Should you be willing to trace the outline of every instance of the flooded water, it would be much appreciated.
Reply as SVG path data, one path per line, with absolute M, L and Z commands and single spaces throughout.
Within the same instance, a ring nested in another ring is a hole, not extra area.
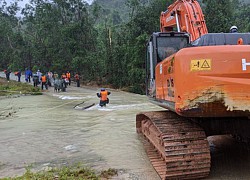
M 105 108 L 98 105 L 99 101 L 96 94 L 100 90 L 97 88 L 78 88 L 73 85 L 67 89 L 67 92 L 54 93 L 52 88 L 40 96 L 18 96 L 0 99 L 0 177 L 4 177 L 20 175 L 25 172 L 25 168 L 29 166 L 33 170 L 40 170 L 60 165 L 67 165 L 77 163 L 81 163 L 99 170 L 114 168 L 119 170 L 119 176 L 113 179 L 154 180 L 159 180 L 158 176 L 152 167 L 147 157 L 142 144 L 135 128 L 135 117 L 138 112 L 145 111 L 154 111 L 162 109 L 148 102 L 145 96 L 133 94 L 115 90 L 111 90 L 110 103 Z M 212 152 L 212 162 L 211 175 L 206 179 L 250 179 L 250 154 L 247 146 L 240 144 L 228 136 L 222 137 L 217 137 L 209 138 Z

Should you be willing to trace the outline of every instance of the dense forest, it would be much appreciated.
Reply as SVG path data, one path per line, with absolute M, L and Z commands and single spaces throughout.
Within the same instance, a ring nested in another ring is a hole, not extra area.
M 60 73 L 70 70 L 72 73 L 79 72 L 84 82 L 95 82 L 100 85 L 109 85 L 115 88 L 125 88 L 130 91 L 138 93 L 144 93 L 144 75 L 145 43 L 152 32 L 159 31 L 159 18 L 160 12 L 165 10 L 174 0 L 96 0 L 90 5 L 86 2 L 82 0 L 32 0 L 24 7 L 18 7 L 18 2 L 6 3 L 5 0 L 0 0 L 0 68 L 4 69 L 8 68 L 12 71 L 23 70 L 30 67 L 34 72 L 39 69 L 43 72 L 52 71 Z M 240 32 L 250 32 L 250 6 L 235 0 L 199 0 L 205 16 L 206 22 L 209 32 L 228 32 L 230 27 L 235 24 L 238 27 Z

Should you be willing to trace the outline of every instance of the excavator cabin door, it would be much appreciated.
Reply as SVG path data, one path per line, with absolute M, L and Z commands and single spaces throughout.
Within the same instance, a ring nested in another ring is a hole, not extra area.
M 147 96 L 154 98 L 155 98 L 156 94 L 155 89 L 155 69 L 156 65 L 171 55 L 175 53 L 181 49 L 184 48 L 188 47 L 188 46 L 190 42 L 190 37 L 188 33 L 174 32 L 156 32 L 151 35 L 151 36 L 147 44 L 146 52 L 146 92 Z

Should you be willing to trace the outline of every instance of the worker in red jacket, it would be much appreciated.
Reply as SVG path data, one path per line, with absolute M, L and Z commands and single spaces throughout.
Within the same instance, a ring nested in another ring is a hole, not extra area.
M 77 87 L 80 87 L 80 77 L 78 73 L 76 73 L 74 77 L 77 84 Z
M 100 93 L 97 93 L 97 95 L 100 99 L 100 103 L 99 104 L 101 107 L 106 106 L 107 103 L 108 105 L 109 101 L 108 95 L 112 94 L 104 88 L 101 88 L 101 89 Z

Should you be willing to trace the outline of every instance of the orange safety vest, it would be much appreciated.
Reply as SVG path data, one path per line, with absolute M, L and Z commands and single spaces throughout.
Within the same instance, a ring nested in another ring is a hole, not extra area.
M 46 80 L 46 76 L 42 76 L 41 80 L 42 78 L 42 82 L 46 82 L 47 78 Z
M 70 73 L 66 73 L 66 76 L 69 80 L 70 78 Z
M 101 97 L 101 101 L 106 101 L 107 100 L 108 92 L 106 89 L 105 91 L 101 91 L 100 93 Z

